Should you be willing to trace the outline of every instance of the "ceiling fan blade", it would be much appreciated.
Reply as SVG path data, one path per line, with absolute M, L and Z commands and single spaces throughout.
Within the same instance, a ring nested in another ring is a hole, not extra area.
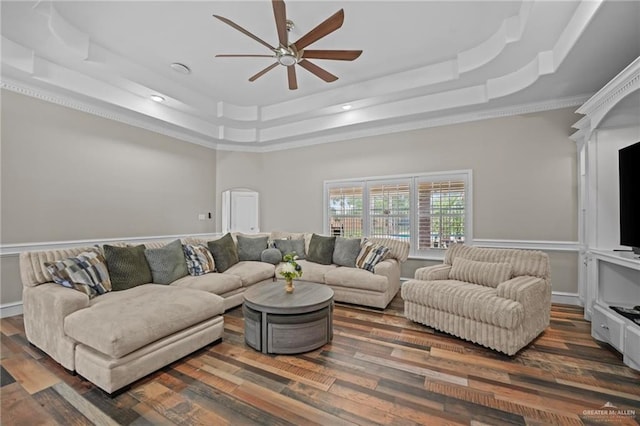
M 259 72 L 253 76 L 249 78 L 249 81 L 253 82 L 254 81 L 260 77 L 265 74 L 272 69 L 276 67 L 280 63 L 276 62 Z
M 344 21 L 344 10 L 341 9 L 337 12 L 328 18 L 306 34 L 293 44 L 298 51 L 311 44 L 341 27 Z
M 273 55 L 269 55 L 249 54 L 218 54 L 214 56 L 217 57 L 269 57 L 274 58 L 277 56 Z
M 316 59 L 337 60 L 352 61 L 358 58 L 361 54 L 363 50 L 303 50 L 302 58 Z
M 304 59 L 297 63 L 308 71 L 320 78 L 326 82 L 331 82 L 335 81 L 339 78 L 318 66 Z
M 275 21 L 278 34 L 279 42 L 281 46 L 288 47 L 288 36 L 286 20 L 286 7 L 284 1 L 280 0 L 272 0 L 273 9 L 274 13 Z
M 220 20 L 230 26 L 243 33 L 258 42 L 262 44 L 271 50 L 274 50 L 274 47 L 269 44 L 240 26 L 232 21 L 228 19 L 218 15 L 212 15 L 216 18 Z
M 291 90 L 295 90 L 298 88 L 297 83 L 295 67 L 295 65 L 291 65 L 293 66 L 287 66 L 288 82 L 290 91 Z

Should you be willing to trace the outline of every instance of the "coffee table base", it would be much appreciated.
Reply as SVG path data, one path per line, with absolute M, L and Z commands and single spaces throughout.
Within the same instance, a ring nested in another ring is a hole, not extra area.
M 254 310 L 243 304 L 243 310 L 245 325 L 245 342 L 251 347 L 264 353 L 285 354 L 293 354 L 311 351 L 320 347 L 331 341 L 332 337 L 332 317 L 333 303 L 316 311 L 298 314 L 272 314 Z

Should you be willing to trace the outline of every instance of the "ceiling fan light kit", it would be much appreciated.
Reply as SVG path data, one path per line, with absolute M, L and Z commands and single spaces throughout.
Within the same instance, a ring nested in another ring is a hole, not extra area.
M 269 57 L 277 59 L 274 63 L 249 78 L 250 82 L 254 81 L 278 65 L 287 67 L 288 84 L 291 91 L 297 89 L 297 80 L 295 70 L 295 65 L 299 65 L 325 82 L 333 82 L 339 78 L 310 61 L 307 58 L 315 59 L 353 61 L 361 55 L 362 50 L 305 50 L 306 47 L 340 28 L 344 21 L 344 10 L 341 9 L 308 32 L 294 43 L 289 43 L 288 33 L 294 26 L 293 21 L 286 19 L 286 7 L 283 0 L 272 0 L 273 9 L 278 37 L 278 47 L 275 47 L 228 19 L 218 15 L 212 15 L 226 24 L 248 36 L 271 50 L 274 54 L 270 55 L 240 54 L 219 54 L 215 57 Z

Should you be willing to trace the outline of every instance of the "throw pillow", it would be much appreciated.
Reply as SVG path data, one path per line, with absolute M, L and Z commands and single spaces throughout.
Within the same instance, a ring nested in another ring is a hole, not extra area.
M 228 233 L 219 239 L 207 242 L 208 247 L 214 258 L 217 271 L 222 273 L 232 266 L 239 262 L 238 254 L 236 246 L 230 233 Z
M 145 246 L 141 245 L 128 247 L 121 247 L 104 245 L 103 248 L 113 290 L 116 291 L 125 290 L 143 284 L 152 283 L 152 275 L 144 253 Z
M 274 241 L 276 247 L 281 253 L 283 257 L 286 254 L 295 252 L 299 259 L 305 259 L 305 245 L 303 239 L 297 239 L 293 240 L 289 239 L 279 239 Z
M 495 288 L 501 283 L 510 279 L 512 274 L 512 265 L 509 263 L 495 263 L 470 260 L 465 258 L 455 257 L 449 275 L 450 279 L 462 281 Z
M 178 279 L 188 275 L 187 267 L 181 243 L 178 239 L 160 248 L 146 249 L 144 253 L 152 273 L 153 283 L 160 284 L 169 284 Z
M 268 247 L 268 236 L 260 237 L 246 237 L 241 235 L 237 235 L 237 249 L 239 261 L 260 261 L 262 252 Z
M 361 239 L 355 238 L 351 238 L 337 237 L 335 243 L 333 255 L 333 263 L 337 265 L 349 267 L 355 267 L 356 263 L 356 259 L 361 250 Z
M 112 287 L 105 259 L 101 254 L 93 251 L 79 253 L 77 256 L 54 262 L 45 262 L 44 265 L 52 277 L 54 282 L 59 284 L 65 287 L 74 289 L 87 294 L 90 299 L 102 294 L 111 291 Z
M 199 244 L 192 245 L 188 244 L 183 246 L 183 250 L 186 262 L 188 273 L 193 276 L 197 276 L 212 272 L 215 270 L 215 264 L 214 259 L 210 251 L 205 245 Z
M 261 254 L 261 261 L 267 263 L 275 265 L 279 264 L 282 260 L 283 256 L 279 249 L 275 248 L 269 248 L 264 250 Z
M 375 265 L 386 258 L 390 250 L 390 249 L 382 245 L 368 241 L 365 239 L 362 244 L 361 249 L 356 259 L 356 267 L 362 269 L 374 272 Z
M 336 237 L 329 237 L 312 234 L 309 246 L 309 251 L 306 257 L 307 260 L 313 262 L 327 265 L 332 263 Z

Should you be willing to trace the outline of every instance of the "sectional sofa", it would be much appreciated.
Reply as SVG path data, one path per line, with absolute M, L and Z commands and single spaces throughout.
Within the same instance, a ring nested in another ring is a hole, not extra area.
M 270 234 L 245 235 L 231 234 L 209 240 L 190 238 L 173 241 L 152 241 L 133 246 L 124 242 L 106 244 L 100 247 L 80 247 L 21 253 L 20 267 L 23 284 L 23 311 L 27 339 L 67 369 L 78 373 L 108 393 L 112 393 L 164 366 L 198 349 L 221 339 L 223 331 L 223 312 L 242 303 L 244 290 L 253 285 L 277 280 L 282 265 L 277 254 L 295 251 L 303 271 L 300 279 L 330 286 L 335 292 L 335 301 L 384 308 L 400 289 L 400 264 L 408 258 L 409 244 L 395 240 L 372 238 L 365 242 L 351 239 L 334 239 L 314 234 L 274 232 Z M 150 273 L 142 273 L 131 266 L 143 262 L 146 257 Z M 176 261 L 176 247 L 183 250 L 184 259 Z M 89 287 L 77 281 L 93 281 Z M 130 279 L 138 280 L 132 286 Z

